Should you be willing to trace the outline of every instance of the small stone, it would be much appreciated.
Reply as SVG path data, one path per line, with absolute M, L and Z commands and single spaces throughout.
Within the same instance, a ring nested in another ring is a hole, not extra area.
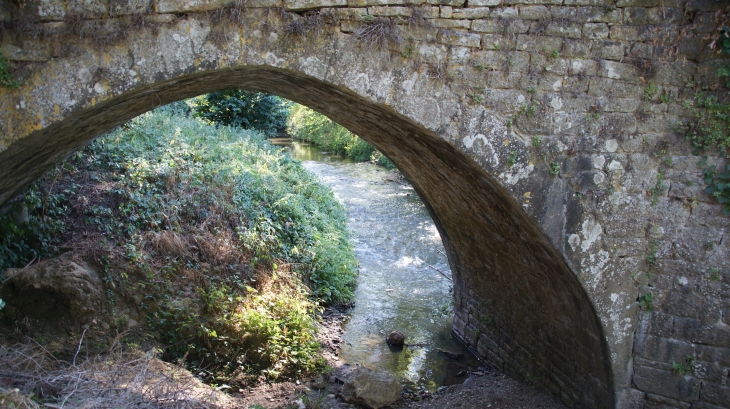
M 311 386 L 314 389 L 320 390 L 323 389 L 327 386 L 327 382 L 325 380 L 323 376 L 318 376 L 312 381 Z

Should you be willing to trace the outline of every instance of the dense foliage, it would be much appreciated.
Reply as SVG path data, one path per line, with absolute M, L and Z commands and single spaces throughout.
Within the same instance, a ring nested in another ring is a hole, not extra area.
M 327 303 L 350 300 L 357 265 L 345 225 L 345 210 L 332 193 L 285 153 L 270 146 L 262 133 L 223 126 L 216 128 L 198 119 L 178 114 L 185 109 L 178 103 L 143 115 L 88 146 L 27 194 L 28 222 L 21 227 L 9 216 L 2 218 L 5 266 L 21 266 L 37 254 L 52 252 L 55 234 L 65 229 L 62 246 L 76 249 L 76 256 L 99 268 L 106 284 L 108 307 L 120 330 L 126 328 L 125 320 L 143 318 L 162 344 L 166 359 L 185 359 L 188 365 L 203 368 L 213 382 L 237 380 L 244 383 L 263 374 L 269 378 L 295 377 L 321 368 L 313 316 L 320 302 Z M 139 308 L 138 315 L 128 316 L 118 311 L 120 304 Z
M 315 144 L 321 149 L 339 155 L 344 155 L 356 161 L 374 161 L 389 168 L 395 167 L 391 162 L 371 145 L 340 125 L 334 122 L 325 116 L 305 106 L 299 105 L 294 105 L 291 110 L 288 122 L 288 133 L 296 140 L 305 141 Z
M 289 104 L 279 97 L 265 93 L 236 90 L 228 90 L 208 94 L 201 98 L 196 99 L 194 107 L 194 115 L 208 120 L 218 125 L 233 126 L 251 130 L 257 130 L 272 136 L 278 130 L 286 127 Z

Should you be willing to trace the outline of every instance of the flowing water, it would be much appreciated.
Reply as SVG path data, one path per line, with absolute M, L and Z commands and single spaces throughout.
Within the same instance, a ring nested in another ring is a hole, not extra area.
M 347 363 L 389 372 L 430 389 L 463 381 L 457 374 L 469 366 L 475 369 L 479 364 L 468 351 L 451 337 L 452 315 L 451 274 L 438 231 L 423 204 L 411 186 L 389 180 L 390 172 L 383 168 L 369 163 L 357 163 L 338 157 L 319 152 L 316 148 L 285 139 L 276 139 L 273 143 L 289 147 L 293 157 L 302 161 L 305 168 L 319 177 L 322 182 L 330 186 L 338 199 L 348 208 L 348 223 L 359 265 L 359 273 L 351 317 L 345 326 L 340 358 Z M 387 334 L 395 330 L 402 331 L 409 346 L 399 351 L 391 351 L 384 341 Z M 452 360 L 438 349 L 465 355 L 461 360 Z

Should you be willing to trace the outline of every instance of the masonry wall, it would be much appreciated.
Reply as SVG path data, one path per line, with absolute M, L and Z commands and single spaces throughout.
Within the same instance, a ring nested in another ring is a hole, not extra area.
M 728 91 L 717 76 L 718 53 L 711 46 L 721 26 L 728 24 L 725 1 L 644 0 L 448 0 L 444 1 L 362 0 L 254 0 L 232 3 L 220 0 L 29 0 L 21 9 L 6 2 L 0 5 L 3 50 L 23 88 L 0 90 L 0 109 L 3 113 L 0 159 L 10 163 L 8 151 L 36 138 L 45 130 L 103 101 L 166 80 L 207 70 L 249 65 L 270 66 L 305 74 L 351 91 L 420 125 L 472 160 L 512 201 L 504 209 L 529 215 L 553 248 L 545 250 L 522 230 L 496 230 L 480 246 L 448 253 L 455 273 L 455 333 L 493 365 L 578 407 L 665 408 L 730 408 L 730 255 L 727 237 L 730 222 L 715 199 L 705 193 L 700 157 L 676 130 L 679 123 L 693 116 L 699 93 L 727 98 Z M 60 157 L 78 141 L 52 148 L 29 173 L 0 169 L 0 201 L 6 202 L 47 164 Z M 566 301 L 570 279 L 558 274 L 550 252 L 555 250 L 590 301 Z M 567 304 L 584 306 L 584 322 L 595 316 L 601 337 L 570 324 L 577 314 L 556 312 Z M 456 223 L 441 207 L 431 210 L 449 241 L 469 242 L 468 234 L 458 238 Z M 408 169 L 412 158 L 393 142 L 373 136 L 369 139 Z M 483 194 L 479 198 L 485 227 L 499 214 Z M 527 243 L 516 252 L 492 250 L 511 240 Z M 711 164 L 727 165 L 727 152 L 708 152 Z M 585 369 L 604 364 L 609 361 L 606 378 Z M 580 350 L 581 360 L 563 355 L 571 349 Z M 438 201 L 425 182 L 419 190 Z M 584 350 L 586 345 L 599 345 L 595 351 Z M 337 110 L 323 103 L 319 110 Z

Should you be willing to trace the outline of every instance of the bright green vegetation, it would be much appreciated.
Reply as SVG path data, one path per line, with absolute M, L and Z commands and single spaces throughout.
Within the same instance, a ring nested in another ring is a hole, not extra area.
M 312 143 L 324 151 L 339 155 L 344 155 L 356 161 L 373 161 L 390 169 L 395 168 L 391 162 L 371 145 L 340 125 L 334 122 L 325 116 L 307 107 L 300 105 L 294 105 L 291 109 L 288 124 L 288 132 L 294 139 Z
M 11 88 L 15 88 L 19 87 L 19 83 L 15 80 L 9 70 L 9 64 L 7 59 L 3 53 L 0 49 L 0 86 L 8 87 Z
M 208 120 L 216 125 L 234 126 L 246 129 L 264 132 L 270 136 L 280 129 L 284 129 L 286 125 L 290 103 L 277 96 L 263 93 L 238 90 L 228 90 L 213 93 L 193 99 L 191 104 L 194 116 Z M 177 106 L 184 106 L 178 102 Z
M 185 105 L 179 104 L 142 115 L 79 152 L 31 189 L 25 199 L 29 222 L 19 227 L 11 216 L 2 216 L 2 267 L 21 267 L 35 256 L 53 254 L 57 245 L 76 248 L 75 255 L 99 269 L 105 282 L 109 312 L 123 329 L 129 318 L 119 313 L 121 304 L 137 307 L 149 330 L 163 346 L 165 360 L 183 360 L 191 367 L 204 368 L 211 374 L 208 381 L 221 382 L 233 379 L 244 383 L 263 374 L 269 379 L 297 377 L 322 369 L 324 362 L 317 352 L 314 314 L 321 305 L 351 299 L 357 265 L 345 225 L 345 210 L 330 191 L 281 150 L 271 147 L 262 133 L 223 126 L 217 128 L 181 113 Z
M 676 373 L 683 376 L 691 374 L 694 370 L 695 359 L 692 355 L 688 355 L 684 357 L 684 362 L 679 363 L 672 361 L 672 370 Z

